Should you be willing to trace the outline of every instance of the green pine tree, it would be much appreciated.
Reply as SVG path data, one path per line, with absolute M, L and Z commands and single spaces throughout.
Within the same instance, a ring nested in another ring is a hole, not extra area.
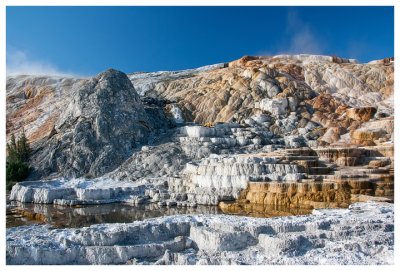
M 24 162 L 28 162 L 30 151 L 30 149 L 28 141 L 25 135 L 25 133 L 24 128 L 21 136 L 18 140 L 17 144 L 16 145 L 17 151 L 20 157 L 20 160 Z
M 17 182 L 24 180 L 28 176 L 29 172 L 29 164 L 28 164 L 30 152 L 30 147 L 24 131 L 24 129 L 22 133 L 17 142 L 13 133 L 11 136 L 10 141 L 7 145 L 6 171 L 6 186 L 7 190 L 11 190 L 12 186 Z
M 15 136 L 16 135 L 12 134 L 10 139 L 10 143 L 7 143 L 7 161 L 12 160 L 16 160 L 18 159 L 17 148 Z

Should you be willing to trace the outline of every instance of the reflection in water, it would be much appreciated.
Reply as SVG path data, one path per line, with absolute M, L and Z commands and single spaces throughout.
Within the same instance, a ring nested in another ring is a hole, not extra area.
M 301 209 L 290 209 L 279 206 L 270 206 L 250 204 L 249 205 L 233 204 L 216 206 L 204 206 L 200 205 L 196 208 L 178 207 L 161 207 L 156 204 L 149 204 L 136 206 L 132 206 L 119 203 L 99 205 L 91 205 L 75 207 L 64 206 L 45 204 L 40 204 L 13 202 L 7 202 L 7 214 L 6 227 L 14 227 L 24 225 L 47 223 L 57 228 L 72 227 L 80 227 L 89 226 L 93 224 L 108 223 L 129 223 L 135 221 L 158 217 L 173 215 L 198 214 L 230 214 L 257 217 L 267 217 L 297 215 L 303 215 L 311 213 L 311 210 Z
M 281 216 L 304 215 L 311 214 L 312 209 L 308 208 L 309 209 L 303 208 L 293 208 L 277 205 L 266 205 L 250 203 L 226 202 L 220 202 L 219 206 L 222 212 L 226 214 L 246 216 L 255 217 L 264 217 L 262 218 Z
M 7 227 L 13 227 L 22 225 L 46 223 L 58 228 L 69 227 L 80 227 L 89 226 L 93 224 L 108 223 L 128 223 L 139 220 L 172 215 L 197 214 L 217 214 L 221 213 L 217 206 L 199 206 L 196 208 L 170 207 L 161 207 L 156 204 L 150 204 L 135 206 L 125 205 L 120 203 L 99 205 L 93 205 L 74 207 L 45 204 L 38 204 L 14 202 L 10 202 L 7 206 Z

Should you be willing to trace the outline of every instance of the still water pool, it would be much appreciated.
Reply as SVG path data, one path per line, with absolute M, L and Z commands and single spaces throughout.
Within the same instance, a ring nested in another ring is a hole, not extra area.
M 134 206 L 119 203 L 98 205 L 75 206 L 75 207 L 44 204 L 23 203 L 12 201 L 8 201 L 6 206 L 6 228 L 25 225 L 40 224 L 49 224 L 56 228 L 74 227 L 83 227 L 103 223 L 128 223 L 145 219 L 172 215 L 201 214 L 225 214 L 218 206 L 202 206 L 200 205 L 195 208 L 183 207 L 161 207 L 156 204 L 149 204 Z M 229 214 L 258 217 L 271 217 L 276 216 L 299 215 L 310 213 L 310 210 L 292 209 L 282 209 L 282 207 L 268 206 L 264 206 L 259 210 L 253 207 L 249 213 L 248 208 Z

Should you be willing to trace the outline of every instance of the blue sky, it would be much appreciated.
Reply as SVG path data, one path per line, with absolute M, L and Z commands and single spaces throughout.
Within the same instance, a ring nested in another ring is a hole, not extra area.
M 231 61 L 246 55 L 271 55 L 285 53 L 306 53 L 336 55 L 365 62 L 394 55 L 394 7 L 7 7 L 6 16 L 7 73 L 17 73 L 94 75 L 110 67 L 126 72 L 168 70 L 176 70 L 197 67 L 204 65 Z

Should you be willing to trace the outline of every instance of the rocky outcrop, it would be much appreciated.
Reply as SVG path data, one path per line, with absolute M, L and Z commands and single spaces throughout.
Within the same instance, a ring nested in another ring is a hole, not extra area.
M 185 264 L 394 264 L 394 205 L 385 203 L 359 203 L 351 205 L 348 209 L 322 209 L 313 211 L 313 215 L 264 219 L 215 215 L 173 216 L 121 224 L 100 224 L 78 229 L 51 229 L 47 226 L 29 226 L 9 228 L 6 233 L 6 264 Z
M 235 202 L 220 202 L 219 206 L 225 213 L 242 213 L 255 212 L 262 213 L 262 209 L 266 209 L 268 214 L 268 206 L 284 206 L 288 208 L 301 208 L 306 209 L 332 207 L 345 207 L 353 202 L 369 200 L 373 197 L 382 197 L 375 200 L 391 201 L 394 194 L 394 177 L 391 171 L 391 159 L 386 157 L 375 148 L 319 148 L 314 151 L 309 149 L 301 149 L 281 150 L 263 155 L 273 160 L 276 174 L 278 178 L 265 177 L 260 170 L 252 175 L 247 173 L 246 188 L 242 189 Z M 293 167 L 297 173 L 291 178 L 284 177 L 289 175 L 289 168 L 279 171 L 279 163 L 286 163 L 286 167 Z M 257 162 L 257 167 L 262 167 L 262 163 Z M 211 173 L 212 177 L 217 174 Z
M 198 153 L 185 153 L 183 146 L 168 144 L 162 144 L 155 147 L 144 147 L 113 172 L 96 179 L 59 180 L 35 182 L 25 182 L 14 185 L 9 199 L 23 202 L 50 203 L 66 205 L 97 204 L 101 203 L 122 202 L 133 204 L 157 203 L 161 206 L 174 206 L 219 205 L 227 213 L 237 213 L 244 209 L 261 209 L 265 207 L 249 206 L 249 204 L 266 206 L 283 206 L 289 208 L 299 208 L 344 207 L 355 201 L 367 201 L 369 196 L 386 197 L 378 200 L 390 201 L 394 194 L 394 182 L 392 158 L 393 150 L 380 147 L 364 148 L 321 148 L 314 151 L 309 148 L 271 151 L 267 153 L 250 154 L 210 154 L 198 161 L 191 161 Z M 215 130 L 204 130 L 203 136 L 216 135 Z M 192 136 L 201 136 L 195 129 Z M 185 168 L 180 166 L 186 162 Z M 234 200 L 235 202 L 223 203 Z
M 164 133 L 166 129 L 176 125 L 184 126 L 191 121 L 213 128 L 218 122 L 231 123 L 231 128 L 244 128 L 254 132 L 246 138 L 236 137 L 236 147 L 251 144 L 255 146 L 270 144 L 270 139 L 283 139 L 282 143 L 289 147 L 307 146 L 312 147 L 335 144 L 377 145 L 393 141 L 393 123 L 389 122 L 393 114 L 393 60 L 359 65 L 355 61 L 329 56 L 295 55 L 281 55 L 274 57 L 246 57 L 228 64 L 218 64 L 185 71 L 124 74 L 111 70 L 89 79 L 49 77 L 19 76 L 7 78 L 7 137 L 24 129 L 34 150 L 31 162 L 35 170 L 31 178 L 76 176 L 88 175 L 100 176 L 117 168 L 144 144 L 151 144 L 155 141 L 154 134 Z M 233 147 L 235 140 L 227 139 L 235 133 L 224 128 L 227 133 L 211 137 Z M 378 130 L 380 125 L 387 127 L 384 134 Z M 203 128 L 183 128 L 189 130 L 200 130 Z M 182 137 L 189 137 L 182 131 Z
M 81 84 L 84 79 L 72 78 L 48 77 L 39 77 L 35 76 L 21 75 L 22 76 L 7 77 L 7 83 L 6 87 L 7 95 L 7 100 L 6 104 L 7 108 L 7 140 L 12 133 L 19 133 L 24 128 L 26 135 L 32 144 L 51 137 L 54 132 L 55 122 L 66 107 L 68 102 L 72 100 L 72 94 L 71 89 Z
M 305 55 L 281 55 L 273 57 L 244 57 L 230 63 L 213 65 L 185 71 L 125 74 L 114 70 L 108 70 L 92 78 L 78 79 L 68 78 L 21 76 L 7 78 L 7 138 L 24 130 L 32 147 L 30 181 L 17 183 L 12 189 L 10 199 L 19 202 L 47 204 L 53 208 L 77 207 L 111 203 L 165 209 L 164 214 L 172 215 L 174 208 L 205 210 L 203 205 L 220 206 L 224 213 L 263 217 L 297 215 L 289 218 L 259 219 L 245 217 L 217 215 L 178 215 L 124 224 L 100 224 L 78 229 L 52 229 L 46 226 L 15 227 L 7 230 L 7 264 L 393 264 L 393 208 L 394 186 L 394 100 L 393 91 L 394 59 L 362 64 L 338 57 Z M 20 214 L 43 221 L 49 221 L 48 208 L 40 207 L 32 212 L 21 208 Z M 90 215 L 84 208 L 73 208 L 75 212 Z M 315 208 L 340 207 L 349 209 L 314 210 Z M 138 212 L 127 217 L 134 219 L 142 219 Z
M 26 202 L 68 205 L 95 204 L 100 204 L 116 202 L 128 201 L 133 198 L 144 195 L 145 188 L 150 188 L 144 183 L 136 182 L 138 183 L 117 181 L 110 179 L 96 179 L 90 180 L 82 178 L 70 180 L 66 179 L 56 179 L 48 181 L 34 181 L 17 183 L 13 188 L 10 195 L 10 200 L 14 200 L 22 202 Z M 157 187 L 160 183 L 153 182 L 152 188 Z
M 351 119 L 364 122 L 370 120 L 374 116 L 376 112 L 376 108 L 374 107 L 363 107 L 361 108 L 351 108 L 346 111 L 346 116 Z
M 223 68 L 228 65 L 224 63 L 209 65 L 193 69 L 178 71 L 170 71 L 148 72 L 139 72 L 128 74 L 129 79 L 130 79 L 139 95 L 143 96 L 152 97 L 156 97 L 154 90 L 157 84 L 166 81 L 176 80 L 188 78 L 192 78 L 199 73 L 207 71 L 211 71 L 217 69 Z
M 207 194 L 214 195 L 215 200 L 211 200 L 211 204 L 218 204 L 222 199 L 238 198 L 240 191 L 244 190 L 250 181 L 268 182 L 272 181 L 285 182 L 295 181 L 302 178 L 302 172 L 296 164 L 283 163 L 273 157 L 267 157 L 248 155 L 239 155 L 237 156 L 213 156 L 206 159 L 202 159 L 200 163 L 194 164 L 195 163 L 188 164 L 184 173 L 188 175 L 188 183 L 194 184 L 197 190 L 204 189 L 204 192 L 196 191 L 196 194 Z
M 264 99 L 271 99 L 275 98 L 285 100 L 287 97 L 287 102 L 286 107 L 290 105 L 291 107 L 287 109 L 288 113 L 302 100 L 314 97 L 315 93 L 303 83 L 299 80 L 295 83 L 289 82 L 295 80 L 284 73 L 279 73 L 280 70 L 270 69 L 266 63 L 253 68 L 245 68 L 237 66 L 226 67 L 202 72 L 190 78 L 186 78 L 167 80 L 155 84 L 152 95 L 162 99 L 168 100 L 176 103 L 182 111 L 186 121 L 193 121 L 201 124 L 234 121 L 242 121 L 256 114 L 261 110 L 256 110 L 255 104 L 260 102 Z M 275 114 L 275 105 L 271 109 Z M 139 83 L 139 81 L 135 81 L 134 85 Z M 299 91 L 293 91 L 297 87 Z M 267 106 L 270 103 L 265 100 Z
M 64 177 L 78 177 L 85 174 L 95 176 L 99 176 L 111 171 L 123 162 L 143 143 L 147 143 L 150 135 L 156 128 L 165 127 L 165 116 L 157 117 L 157 113 L 151 114 L 147 106 L 143 105 L 126 74 L 113 70 L 109 70 L 91 79 L 83 79 L 73 84 L 67 96 L 57 98 L 59 103 L 47 119 L 51 119 L 51 125 L 46 122 L 45 127 L 51 127 L 51 132 L 44 131 L 45 135 L 38 135 L 42 130 L 42 125 L 32 132 L 33 128 L 27 129 L 28 138 L 33 146 L 34 151 L 31 161 L 34 170 L 32 178 L 46 177 L 52 174 Z M 25 106 L 7 116 L 10 122 L 16 114 L 24 114 L 34 104 L 39 95 L 47 95 L 40 92 L 26 96 Z M 54 95 L 58 88 L 54 88 L 49 95 Z M 45 117 L 46 113 L 42 112 L 39 118 Z
M 272 205 L 285 206 L 293 208 L 310 208 L 333 207 L 346 207 L 350 202 L 350 190 L 347 191 L 347 184 L 339 182 L 337 183 L 331 182 L 293 183 L 264 183 L 250 182 L 247 189 L 243 192 L 244 196 L 238 200 L 248 203 L 264 205 Z M 232 206 L 228 204 L 221 203 L 221 209 L 227 212 L 232 208 L 236 208 L 235 204 Z
M 101 184 L 105 180 L 115 182 L 114 187 L 105 187 L 104 191 L 76 193 L 80 186 L 73 180 L 62 189 L 74 192 L 59 195 L 53 181 L 37 187 L 32 183 L 17 185 L 12 199 L 40 203 L 44 197 L 32 195 L 51 195 L 45 202 L 69 205 L 73 204 L 116 201 L 128 201 L 134 203 L 156 202 L 162 205 L 194 205 L 201 204 L 216 205 L 226 200 L 248 201 L 253 204 L 314 207 L 326 204 L 341 206 L 356 195 L 377 196 L 391 196 L 390 187 L 376 191 L 377 174 L 386 179 L 393 167 L 393 62 L 359 64 L 354 61 L 335 57 L 302 55 L 273 57 L 245 57 L 234 62 L 175 72 L 135 73 L 128 76 L 120 72 L 110 70 L 88 79 L 43 78 L 39 77 L 9 77 L 7 83 L 7 108 L 8 136 L 24 127 L 33 148 L 32 163 L 34 169 L 31 180 L 44 177 L 58 181 L 63 178 L 87 176 L 84 182 Z M 354 168 L 357 174 L 345 173 L 354 177 L 359 175 L 365 177 L 368 188 L 357 188 L 342 180 L 343 170 Z M 128 182 L 146 184 L 144 188 L 132 183 L 132 191 L 119 195 L 120 186 Z M 32 124 L 26 125 L 29 114 L 33 114 L 34 108 L 38 108 Z M 54 105 L 51 111 L 43 111 L 52 101 Z M 377 150 L 360 148 L 373 145 Z
M 159 80 L 152 86 L 151 95 L 156 97 L 174 102 L 183 113 L 185 121 L 194 121 L 202 124 L 231 121 L 240 122 L 262 115 L 271 116 L 263 121 L 264 127 L 276 134 L 307 134 L 306 139 L 312 140 L 315 134 L 308 134 L 314 129 L 320 127 L 330 128 L 335 126 L 341 129 L 336 137 L 330 137 L 335 142 L 340 140 L 341 136 L 359 127 L 363 122 L 367 122 L 374 117 L 374 111 L 378 116 L 389 116 L 393 114 L 393 62 L 389 62 L 370 64 L 358 64 L 357 61 L 327 56 L 296 55 L 282 55 L 274 57 L 254 57 L 246 56 L 225 66 L 219 66 L 212 70 L 208 70 L 194 74 L 190 78 L 176 77 L 171 76 L 168 80 Z M 146 81 L 159 76 L 149 74 Z M 141 85 L 141 79 L 136 78 L 134 84 Z M 287 126 L 290 118 L 293 119 L 293 126 Z
M 351 135 L 352 143 L 360 145 L 369 146 L 375 146 L 375 140 L 378 140 L 384 137 L 385 133 L 382 129 L 374 130 L 361 129 L 357 129 L 357 130 L 352 131 Z

